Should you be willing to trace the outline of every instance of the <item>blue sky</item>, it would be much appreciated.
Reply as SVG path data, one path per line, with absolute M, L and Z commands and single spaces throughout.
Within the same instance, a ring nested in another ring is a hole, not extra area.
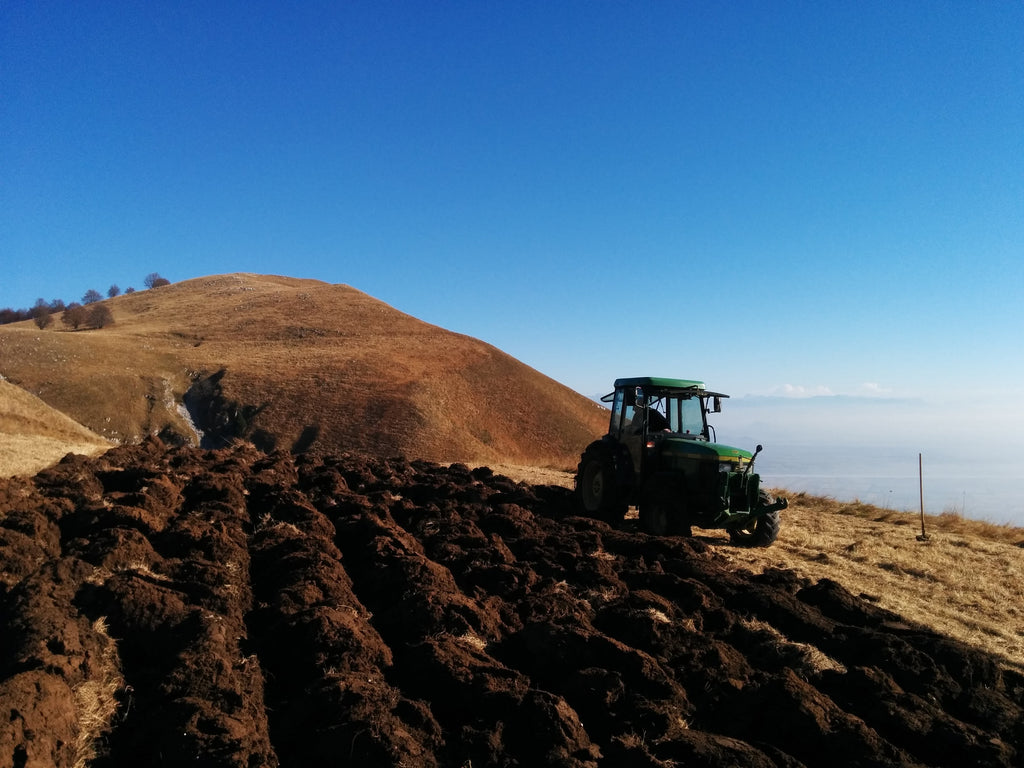
M 1019 442 L 1024 421 L 1024 4 L 1017 2 L 593 2 L 192 2 L 6 2 L 0 5 L 0 307 L 30 307 L 36 298 L 78 300 L 86 290 L 135 286 L 154 270 L 173 281 L 235 271 L 291 275 L 351 285 L 423 320 L 483 339 L 584 394 L 604 393 L 616 376 L 653 374 L 700 378 L 733 395 L 842 395 L 913 400 L 931 427 L 952 422 Z

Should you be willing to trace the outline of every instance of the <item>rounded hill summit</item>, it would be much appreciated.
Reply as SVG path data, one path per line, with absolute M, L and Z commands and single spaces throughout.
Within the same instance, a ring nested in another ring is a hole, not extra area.
M 233 274 L 198 278 L 106 300 L 115 322 L 101 329 L 69 331 L 54 325 L 42 332 L 28 321 L 0 327 L 4 377 L 107 439 L 131 443 L 149 435 L 213 448 L 243 438 L 264 449 L 356 451 L 447 461 L 499 461 L 571 467 L 584 446 L 604 429 L 606 412 L 601 406 L 480 340 L 423 322 L 347 285 L 277 276 Z

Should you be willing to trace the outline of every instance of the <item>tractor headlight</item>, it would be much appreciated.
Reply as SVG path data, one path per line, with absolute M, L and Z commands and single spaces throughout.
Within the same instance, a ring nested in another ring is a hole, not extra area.
M 738 466 L 730 462 L 720 462 L 719 467 L 719 472 L 729 473 L 735 471 Z

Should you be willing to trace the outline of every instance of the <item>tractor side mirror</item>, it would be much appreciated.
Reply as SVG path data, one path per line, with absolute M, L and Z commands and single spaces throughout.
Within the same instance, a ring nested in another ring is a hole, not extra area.
M 719 413 L 722 411 L 722 407 L 721 398 L 717 396 L 713 397 L 713 402 L 712 413 Z

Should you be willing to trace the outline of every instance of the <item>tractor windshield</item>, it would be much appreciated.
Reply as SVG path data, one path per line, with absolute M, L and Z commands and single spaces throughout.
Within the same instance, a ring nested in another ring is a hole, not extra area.
M 620 387 L 613 393 L 603 398 L 604 402 L 612 402 L 609 433 L 621 439 L 628 435 L 642 434 L 645 429 L 650 434 L 669 432 L 686 437 L 708 439 L 708 434 L 701 394 L 669 389 L 656 390 L 648 394 L 642 393 L 639 387 Z M 644 401 L 638 402 L 637 398 L 642 396 Z
M 671 431 L 684 435 L 701 436 L 705 434 L 704 417 L 700 397 L 669 397 L 668 402 L 668 414 Z

